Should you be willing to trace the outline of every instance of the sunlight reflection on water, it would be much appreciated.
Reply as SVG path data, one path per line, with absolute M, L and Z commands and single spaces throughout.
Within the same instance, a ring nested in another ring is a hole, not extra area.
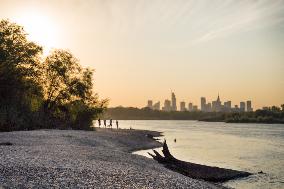
M 284 124 L 244 124 L 212 123 L 193 121 L 176 121 L 166 120 L 159 121 L 145 120 L 129 120 L 125 121 L 120 121 L 120 127 L 124 128 L 143 129 L 161 131 L 165 136 L 160 138 L 162 141 L 166 139 L 172 154 L 179 159 L 196 163 L 240 170 L 256 173 L 262 171 L 266 174 L 255 174 L 247 178 L 234 180 L 224 183 L 225 186 L 229 186 L 235 188 L 283 188 L 284 178 L 284 172 L 282 168 L 284 165 Z M 142 150 L 134 153 L 150 157 L 146 153 L 152 150 Z M 173 142 L 176 137 L 177 143 Z

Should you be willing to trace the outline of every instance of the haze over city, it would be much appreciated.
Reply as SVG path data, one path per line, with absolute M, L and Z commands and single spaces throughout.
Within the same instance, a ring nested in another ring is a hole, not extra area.
M 200 104 L 200 96 L 206 96 L 208 101 L 216 100 L 218 92 L 223 100 L 231 100 L 233 104 L 239 104 L 241 100 L 251 99 L 255 110 L 264 106 L 279 105 L 284 102 L 284 0 L 244 1 L 212 1 L 214 2 L 185 0 L 173 1 L 161 1 L 157 0 L 149 1 L 136 0 L 116 1 L 78 1 L 24 0 L 0 0 L 0 19 L 9 19 L 23 26 L 29 34 L 29 38 L 44 46 L 46 54 L 52 47 L 68 49 L 79 59 L 81 64 L 95 69 L 95 89 L 102 97 L 111 99 L 109 106 L 131 106 L 144 107 L 147 100 L 152 99 L 156 101 L 168 98 L 169 90 L 174 90 L 179 100 Z

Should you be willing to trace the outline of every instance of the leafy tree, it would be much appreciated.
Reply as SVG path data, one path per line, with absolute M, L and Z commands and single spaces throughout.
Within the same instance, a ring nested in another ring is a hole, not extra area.
M 92 81 L 93 71 L 89 69 L 85 69 L 80 66 L 79 62 L 69 51 L 59 50 L 54 50 L 46 59 L 42 60 L 42 47 L 34 43 L 27 40 L 27 35 L 21 26 L 2 19 L 0 22 L 0 131 L 5 131 L 29 129 L 44 128 L 60 128 L 72 127 L 76 129 L 88 129 L 92 123 L 92 120 L 106 108 L 107 100 L 98 100 L 97 94 L 93 92 L 93 83 Z
M 85 128 L 90 126 L 93 118 L 104 110 L 107 100 L 99 101 L 97 95 L 93 93 L 93 85 L 92 81 L 93 71 L 89 69 L 85 69 L 81 67 L 78 60 L 68 51 L 58 49 L 51 52 L 44 62 L 44 75 L 43 73 L 44 81 L 44 90 L 45 98 L 44 111 L 64 121 L 65 126 L 67 122 L 71 126 L 78 128 L 84 127 Z M 85 124 L 82 123 L 84 119 Z
M 61 50 L 54 50 L 46 59 L 43 66 L 44 68 L 44 72 L 43 76 L 45 82 L 43 83 L 44 87 L 44 92 L 46 101 L 45 102 L 45 109 L 53 110 L 56 106 L 63 105 L 69 102 L 73 98 L 75 98 L 76 94 L 76 89 L 80 75 L 81 69 L 78 63 L 78 61 L 70 52 Z
M 40 58 L 42 54 L 42 48 L 36 44 L 27 40 L 27 36 L 22 27 L 10 22 L 7 20 L 1 20 L 0 23 L 0 110 L 1 114 L 0 121 L 0 130 L 18 129 L 19 125 L 23 125 L 33 116 L 26 116 L 31 113 L 31 102 L 41 99 L 41 89 L 38 78 L 38 71 L 40 68 Z M 27 123 L 25 127 L 28 127 Z

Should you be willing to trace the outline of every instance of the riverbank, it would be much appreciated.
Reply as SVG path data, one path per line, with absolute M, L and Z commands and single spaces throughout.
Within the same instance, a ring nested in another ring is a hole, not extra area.
M 109 119 L 111 118 L 115 120 L 196 120 L 210 122 L 215 122 L 238 123 L 255 123 L 278 124 L 284 124 L 284 109 L 282 110 L 276 107 L 266 110 L 257 110 L 253 112 L 213 112 L 191 111 L 170 111 L 170 112 L 158 110 L 153 110 L 148 108 L 144 108 L 140 109 L 139 108 L 123 107 L 118 107 L 114 108 L 108 108 L 101 119 Z
M 156 137 L 161 135 L 161 133 L 153 131 L 130 130 L 122 129 L 118 130 L 102 129 L 98 129 L 94 131 L 51 130 L 23 131 L 0 133 L 0 150 L 0 187 L 9 188 L 48 188 L 52 187 L 65 188 L 223 188 L 219 186 L 210 183 L 189 178 L 169 170 L 150 159 L 130 153 L 136 150 L 146 149 L 160 147 L 160 143 L 148 137 L 150 135 Z

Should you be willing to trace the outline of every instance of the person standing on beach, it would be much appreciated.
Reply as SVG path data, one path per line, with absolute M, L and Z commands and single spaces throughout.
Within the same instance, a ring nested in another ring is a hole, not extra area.
M 99 117 L 98 122 L 100 128 L 101 125 L 101 119 Z
M 112 129 L 112 119 L 110 119 L 110 126 Z
M 118 120 L 116 120 L 116 126 L 118 130 Z
M 104 120 L 104 126 L 106 129 L 106 120 L 104 118 L 103 122 Z

